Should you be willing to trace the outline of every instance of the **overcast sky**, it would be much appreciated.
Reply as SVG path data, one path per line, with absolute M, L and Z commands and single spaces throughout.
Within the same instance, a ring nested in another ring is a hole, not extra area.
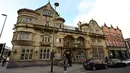
M 101 27 L 104 23 L 104 22 L 108 25 L 106 26 L 110 26 L 111 23 L 115 29 L 117 25 L 122 31 L 124 38 L 130 38 L 130 4 L 130 0 L 50 0 L 53 7 L 54 7 L 54 2 L 57 1 L 61 4 L 60 5 L 57 9 L 57 10 L 60 14 L 60 16 L 64 18 L 66 20 L 65 24 L 73 26 L 77 26 L 77 22 L 81 21 L 82 22 L 89 22 L 92 18 L 97 21 L 97 22 Z M 4 28 L 3 33 L 0 39 L 0 43 L 5 43 L 8 45 L 6 46 L 12 47 L 11 40 L 12 42 L 13 30 L 14 24 L 16 23 L 17 15 L 17 10 L 23 8 L 34 9 L 34 10 L 44 5 L 49 1 L 47 0 L 0 0 L 0 31 L 1 30 L 5 17 L 1 15 L 3 13 L 8 15 L 6 23 Z

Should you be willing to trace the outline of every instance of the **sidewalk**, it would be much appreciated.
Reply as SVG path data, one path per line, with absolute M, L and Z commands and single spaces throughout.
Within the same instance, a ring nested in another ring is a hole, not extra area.
M 7 69 L 4 67 L 0 67 L 0 73 L 51 73 L 50 70 L 51 70 L 51 66 L 44 66 L 42 67 L 29 67 L 21 68 Z M 82 73 L 83 70 L 84 72 L 84 67 L 83 69 L 82 65 L 75 64 L 74 63 L 72 67 L 68 67 L 68 73 Z M 54 66 L 53 73 L 64 73 L 63 68 L 63 67 Z M 1 65 L 0 64 L 0 66 L 1 66 Z

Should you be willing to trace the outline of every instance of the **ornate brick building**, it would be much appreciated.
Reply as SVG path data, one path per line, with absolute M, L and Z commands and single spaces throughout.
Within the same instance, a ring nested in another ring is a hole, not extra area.
M 128 39 L 125 39 L 126 46 L 129 54 L 129 58 L 130 56 L 130 38 L 126 38 Z
M 106 34 L 106 41 L 107 45 L 109 52 L 108 50 L 109 54 L 109 57 L 114 58 L 118 58 L 123 59 L 128 57 L 128 54 L 124 40 L 124 38 L 122 32 L 118 27 L 114 28 L 113 28 L 112 24 L 109 28 L 105 23 L 103 27 L 102 26 L 105 36 Z
M 78 25 L 78 27 L 74 27 L 70 26 L 64 24 L 65 20 L 59 16 L 58 12 L 57 12 L 54 10 L 49 1 L 49 3 L 35 10 L 27 9 L 19 9 L 18 11 L 18 15 L 17 22 L 14 27 L 14 30 L 12 42 L 13 47 L 12 48 L 12 52 L 10 58 L 10 60 L 7 67 L 9 68 L 16 67 L 31 66 L 42 65 L 46 65 L 50 64 L 50 52 L 52 51 L 53 45 L 52 41 L 53 37 L 53 29 L 54 31 L 54 49 L 55 55 L 54 60 L 62 60 L 64 53 L 67 51 L 71 52 L 72 57 L 72 61 L 76 63 L 79 62 L 81 62 L 86 59 L 93 58 L 103 58 L 107 56 L 108 56 L 107 49 L 105 41 L 105 37 L 101 28 L 95 20 L 90 20 L 89 23 L 82 23 L 80 22 L 76 25 Z

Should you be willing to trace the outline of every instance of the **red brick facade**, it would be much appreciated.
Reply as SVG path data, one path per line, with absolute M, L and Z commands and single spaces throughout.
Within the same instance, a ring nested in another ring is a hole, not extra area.
M 125 47 L 125 44 L 122 32 L 118 27 L 118 25 L 115 29 L 112 25 L 109 27 L 105 24 L 104 23 L 103 29 L 104 33 L 106 36 L 106 40 L 107 46 L 112 47 Z
M 104 25 L 102 28 L 104 33 L 106 37 L 106 42 L 108 50 L 109 56 L 111 58 L 116 58 L 123 59 L 128 58 L 128 51 L 127 51 L 124 39 L 122 32 L 118 27 L 118 25 L 115 29 L 112 25 L 109 27 L 105 24 Z

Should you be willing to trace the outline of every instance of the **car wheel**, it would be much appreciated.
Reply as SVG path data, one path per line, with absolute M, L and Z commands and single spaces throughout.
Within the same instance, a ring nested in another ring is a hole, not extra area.
M 108 66 L 105 66 L 105 69 L 108 69 Z
M 96 68 L 94 65 L 92 68 L 95 72 Z

